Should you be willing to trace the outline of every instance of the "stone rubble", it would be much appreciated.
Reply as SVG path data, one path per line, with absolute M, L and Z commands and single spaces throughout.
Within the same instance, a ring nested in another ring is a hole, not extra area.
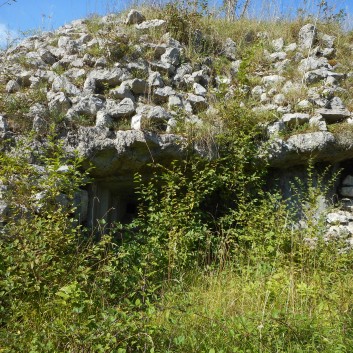
M 216 95 L 225 93 L 226 99 L 230 98 L 238 91 L 254 99 L 253 111 L 270 114 L 276 117 L 265 128 L 269 142 L 266 146 L 270 165 L 276 169 L 305 164 L 313 154 L 317 160 L 334 163 L 353 158 L 353 143 L 346 139 L 340 139 L 328 130 L 331 124 L 353 123 L 350 111 L 338 96 L 345 91 L 343 84 L 353 73 L 343 73 L 335 59 L 335 37 L 318 31 L 315 25 L 308 23 L 299 30 L 297 42 L 288 43 L 282 38 L 269 38 L 268 33 L 247 33 L 243 40 L 249 44 L 259 40 L 268 45 L 263 55 L 269 69 L 255 68 L 256 86 L 235 84 L 243 69 L 239 43 L 233 38 L 227 38 L 220 47 L 220 54 L 230 65 L 227 73 L 215 73 L 215 58 L 203 57 L 196 63 L 186 57 L 187 47 L 165 32 L 168 24 L 164 19 L 148 19 L 140 12 L 133 9 L 122 19 L 113 15 L 98 20 L 100 27 L 97 33 L 91 33 L 89 20 L 78 20 L 64 26 L 53 32 L 27 38 L 16 46 L 0 53 L 1 71 L 8 73 L 0 79 L 6 99 L 22 99 L 25 92 L 42 93 L 40 103 L 33 105 L 26 114 L 34 131 L 43 135 L 48 128 L 49 115 L 58 114 L 65 123 L 66 129 L 62 136 L 68 151 L 77 150 L 96 167 L 93 174 L 101 177 L 122 176 L 142 169 L 152 159 L 158 161 L 169 161 L 182 158 L 185 151 L 182 137 L 173 133 L 180 122 L 191 123 L 200 126 L 204 123 L 204 116 L 212 111 Z M 340 187 L 339 193 L 347 209 L 328 215 L 329 237 L 337 237 L 343 228 L 349 236 L 353 234 L 353 219 L 347 212 L 353 211 L 353 176 L 348 175 Z M 16 132 L 10 123 L 11 117 L 0 111 L 0 139 L 6 138 Z M 193 40 L 194 49 L 201 48 L 204 37 L 202 31 L 196 31 Z M 294 67 L 296 75 L 287 78 L 288 67 Z M 0 219 L 7 209 L 0 201 Z M 158 41 L 152 39 L 151 33 L 158 33 Z M 82 126 L 87 120 L 91 126 Z M 118 130 L 123 124 L 127 130 Z M 105 24 L 109 24 L 110 30 L 105 29 Z

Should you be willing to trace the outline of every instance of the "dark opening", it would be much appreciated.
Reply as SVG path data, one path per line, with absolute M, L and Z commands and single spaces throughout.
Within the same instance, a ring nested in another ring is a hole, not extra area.
M 135 215 L 137 214 L 137 204 L 132 202 L 128 202 L 126 205 L 126 214 Z

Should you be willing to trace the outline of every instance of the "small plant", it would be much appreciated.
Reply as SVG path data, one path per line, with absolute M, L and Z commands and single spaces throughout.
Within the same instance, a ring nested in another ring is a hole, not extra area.
M 101 21 L 100 17 L 94 15 L 87 19 L 86 18 L 86 22 L 85 22 L 88 32 L 93 35 L 97 35 L 102 28 L 103 28 L 103 24 Z

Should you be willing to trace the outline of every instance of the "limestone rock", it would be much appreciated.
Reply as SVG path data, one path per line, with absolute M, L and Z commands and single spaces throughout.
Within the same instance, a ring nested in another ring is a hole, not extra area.
M 71 102 L 69 98 L 62 92 L 52 93 L 54 92 L 48 92 L 47 96 L 48 102 L 48 107 L 51 112 L 60 113 L 66 113 L 67 111 L 71 106 Z
M 332 224 L 348 224 L 349 219 L 353 217 L 352 216 L 345 212 L 344 212 L 340 211 L 342 212 L 337 212 L 329 213 L 326 218 L 327 223 Z
M 269 59 L 271 62 L 282 61 L 285 59 L 286 59 L 287 55 L 285 52 L 277 52 L 273 53 L 269 55 Z
M 64 92 L 68 94 L 69 95 L 80 95 L 81 91 L 65 77 L 63 76 L 57 76 L 54 80 L 52 84 L 52 91 L 57 92 Z
M 317 30 L 315 25 L 311 24 L 307 24 L 300 29 L 299 34 L 299 47 L 302 49 L 309 49 L 313 46 L 317 39 Z
M 166 21 L 164 20 L 160 20 L 156 19 L 154 20 L 145 21 L 143 22 L 135 25 L 136 29 L 140 30 L 144 30 L 157 29 L 165 27 L 166 23 Z
M 100 97 L 93 95 L 89 95 L 85 96 L 81 96 L 77 101 L 68 111 L 66 116 L 70 119 L 74 117 L 75 116 L 81 116 L 79 115 L 88 116 L 96 116 L 97 112 L 102 109 L 104 108 L 104 100 Z
M 340 188 L 340 192 L 341 196 L 346 197 L 348 197 L 353 198 L 353 186 L 344 186 Z
M 1 115 L 0 116 L 0 133 L 6 133 L 8 130 L 8 124 L 6 118 Z
M 353 176 L 351 175 L 347 175 L 342 182 L 342 185 L 345 186 L 353 186 Z
M 135 24 L 139 24 L 145 21 L 145 16 L 138 11 L 134 9 L 132 9 L 128 14 L 126 20 L 125 19 L 125 24 L 130 25 Z
M 309 114 L 301 113 L 295 113 L 291 114 L 284 114 L 281 120 L 285 125 L 286 127 L 291 128 L 295 127 L 297 125 L 302 125 L 309 122 Z
M 199 112 L 207 109 L 208 107 L 208 105 L 205 98 L 204 97 L 193 94 L 188 94 L 187 99 L 187 100 L 191 105 L 194 112 Z
M 91 71 L 88 75 L 86 80 L 84 84 L 84 90 L 94 91 L 103 89 L 106 87 L 113 87 L 121 84 L 122 82 L 131 78 L 131 74 L 127 70 L 119 68 L 115 68 L 111 69 L 96 69 Z
M 325 34 L 321 36 L 320 40 L 325 48 L 333 48 L 336 37 L 334 36 L 332 36 Z
M 205 96 L 207 93 L 207 89 L 198 83 L 195 82 L 193 85 L 194 93 L 197 95 L 201 96 Z
M 134 102 L 130 99 L 129 98 L 125 98 L 119 103 L 117 103 L 113 101 L 109 100 L 107 101 L 107 105 L 105 109 L 108 114 L 112 117 L 114 118 L 129 117 L 133 116 L 135 112 L 135 106 Z
M 327 125 L 323 117 L 319 115 L 320 116 L 315 116 L 310 118 L 309 123 L 310 126 L 316 128 L 320 131 L 327 131 Z
M 285 79 L 283 76 L 277 75 L 267 75 L 269 76 L 264 76 L 262 79 L 262 83 L 263 83 L 265 87 L 267 87 L 279 84 L 285 81 Z
M 168 99 L 168 108 L 170 109 L 179 108 L 179 109 L 183 108 L 183 105 L 181 97 L 177 95 L 170 95 Z
M 6 85 L 6 89 L 5 87 L 7 93 L 14 93 L 19 91 L 20 90 L 20 86 L 18 82 L 14 80 L 10 80 Z
M 46 120 L 39 116 L 35 116 L 34 120 L 33 118 L 33 123 L 32 127 L 34 131 L 35 131 L 38 133 L 45 133 L 48 129 L 48 124 L 46 121 Z
M 231 60 L 235 60 L 236 58 L 237 49 L 237 45 L 231 38 L 227 38 L 224 44 L 224 48 L 223 50 L 226 57 Z
M 39 55 L 42 60 L 47 64 L 51 65 L 55 63 L 58 59 L 49 51 L 44 49 L 40 49 L 42 50 L 39 50 Z
M 164 83 L 161 74 L 157 71 L 153 71 L 155 72 L 151 72 L 150 76 L 149 74 L 148 82 L 149 86 L 154 87 L 164 87 Z
M 301 61 L 299 65 L 299 71 L 303 72 L 315 70 L 325 68 L 325 69 L 329 69 L 331 68 L 328 62 L 327 58 L 323 57 L 318 58 L 314 57 L 309 57 L 302 60 Z
M 316 83 L 324 79 L 328 76 L 329 72 L 327 69 L 316 69 L 318 70 L 314 70 L 306 72 L 304 76 L 304 80 L 307 84 L 311 84 Z
M 98 127 L 110 128 L 113 127 L 113 120 L 109 114 L 107 112 L 103 111 L 98 111 L 96 117 L 96 122 L 95 126 Z
M 169 96 L 174 96 L 176 93 L 174 89 L 173 91 L 173 88 L 169 86 L 165 86 L 165 87 L 156 89 L 153 94 L 153 99 L 155 103 L 166 103 L 168 100 Z
M 174 66 L 178 66 L 180 62 L 180 49 L 178 48 L 173 47 L 171 48 L 167 48 L 165 52 L 161 57 L 160 59 L 162 63 L 170 64 Z
M 148 84 L 145 80 L 136 78 L 132 80 L 131 79 L 130 85 L 132 92 L 136 94 L 144 94 L 148 93 Z
M 283 49 L 284 45 L 284 40 L 283 38 L 279 38 L 271 41 L 273 42 L 271 43 L 273 48 L 278 52 L 279 52 Z
M 132 99 L 130 100 L 135 101 L 135 98 L 133 94 L 127 84 L 122 83 L 118 88 L 115 88 L 109 91 L 110 94 L 113 98 L 123 100 L 121 99 L 127 98 Z
M 158 163 L 165 164 L 177 159 L 179 160 L 185 155 L 186 151 L 182 138 L 178 136 L 170 134 L 165 134 L 161 135 L 149 132 L 134 130 L 112 132 L 107 129 L 99 127 L 80 127 L 76 136 L 71 139 L 69 144 L 66 146 L 67 150 L 77 149 L 80 155 L 92 163 L 95 167 L 92 171 L 92 175 L 96 177 L 102 176 L 106 177 L 110 175 L 116 177 L 121 176 L 132 175 L 136 172 L 140 171 L 146 164 L 153 161 Z
M 351 116 L 351 114 L 348 110 L 344 109 L 330 109 L 322 108 L 316 110 L 316 113 L 321 115 L 325 120 L 328 124 L 333 123 L 341 121 Z

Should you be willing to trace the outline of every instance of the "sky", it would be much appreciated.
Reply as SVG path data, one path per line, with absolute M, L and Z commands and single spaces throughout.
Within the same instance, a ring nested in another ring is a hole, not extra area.
M 90 15 L 95 14 L 105 15 L 105 14 L 122 10 L 128 8 L 131 4 L 130 0 L 9 0 L 10 4 L 9 6 L 5 0 L 0 0 L 0 46 L 4 47 L 12 41 L 12 39 L 26 34 L 30 34 L 40 30 L 47 31 L 55 29 L 75 19 L 84 18 Z M 310 11 L 317 11 L 317 3 L 322 0 L 252 0 L 253 7 L 251 11 L 254 16 L 279 13 L 291 13 L 295 14 L 298 7 L 303 7 Z M 330 6 L 334 6 L 337 12 L 341 8 L 345 10 L 348 15 L 348 22 L 353 23 L 353 0 L 327 0 Z M 218 8 L 222 0 L 209 0 L 209 4 Z

